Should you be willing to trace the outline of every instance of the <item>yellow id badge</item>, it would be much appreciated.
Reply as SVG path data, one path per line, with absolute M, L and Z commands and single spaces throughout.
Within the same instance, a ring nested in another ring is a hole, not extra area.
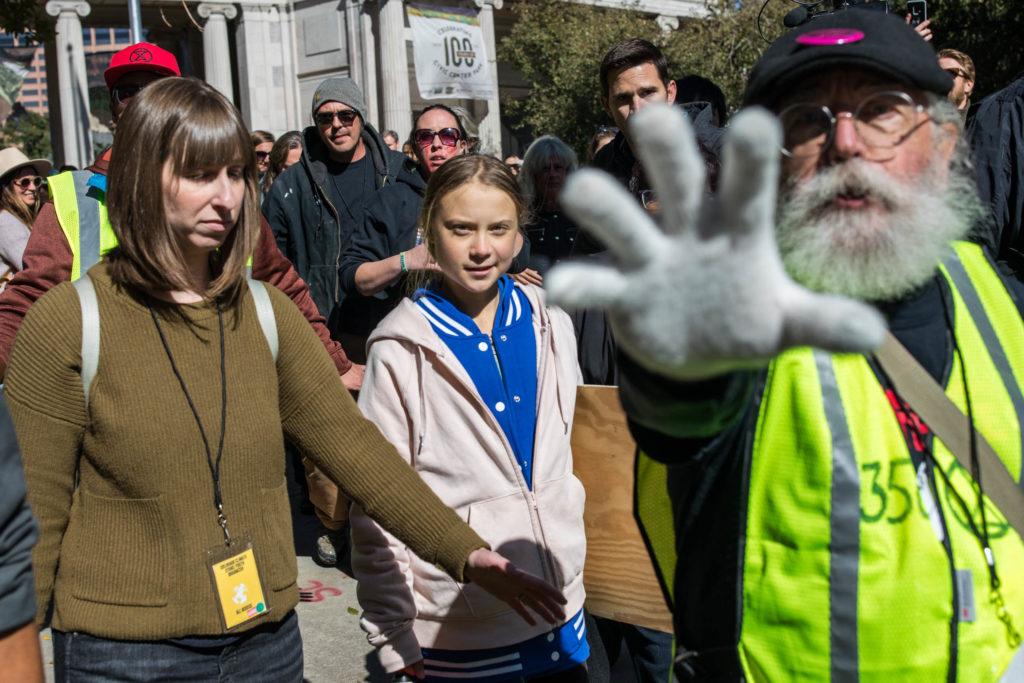
M 227 631 L 269 612 L 263 590 L 259 571 L 251 541 L 243 538 L 234 541 L 228 546 L 223 546 L 208 551 L 208 564 L 224 627 Z

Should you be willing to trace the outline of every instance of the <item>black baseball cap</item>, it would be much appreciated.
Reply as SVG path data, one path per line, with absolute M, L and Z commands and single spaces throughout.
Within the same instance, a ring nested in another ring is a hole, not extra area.
M 854 8 L 817 18 L 788 32 L 772 43 L 755 66 L 748 81 L 743 104 L 770 106 L 800 79 L 833 66 L 853 66 L 869 69 L 900 82 L 945 97 L 953 85 L 953 80 L 939 65 L 934 49 L 900 18 L 881 12 Z

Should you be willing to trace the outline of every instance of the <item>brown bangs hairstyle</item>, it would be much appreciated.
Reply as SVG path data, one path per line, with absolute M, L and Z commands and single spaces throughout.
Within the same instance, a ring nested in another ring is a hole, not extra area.
M 433 220 L 440 203 L 448 194 L 470 183 L 477 182 L 504 192 L 512 201 L 515 207 L 517 222 L 516 230 L 520 232 L 528 217 L 528 208 L 523 198 L 516 178 L 503 161 L 487 155 L 469 154 L 451 158 L 430 176 L 425 192 L 418 227 L 429 254 L 436 260 L 436 227 Z M 435 275 L 432 271 L 416 271 L 410 279 L 410 286 L 414 289 L 427 285 Z
M 236 164 L 243 168 L 245 193 L 238 221 L 214 258 L 213 279 L 203 297 L 230 307 L 239 305 L 243 293 L 246 268 L 260 231 L 256 162 L 250 135 L 233 105 L 211 86 L 195 78 L 165 78 L 148 85 L 134 99 L 117 124 L 109 170 L 108 217 L 120 245 L 106 255 L 112 281 L 118 286 L 143 290 L 182 291 L 190 289 L 183 254 L 166 216 L 164 204 L 163 167 L 168 164 L 174 177 Z

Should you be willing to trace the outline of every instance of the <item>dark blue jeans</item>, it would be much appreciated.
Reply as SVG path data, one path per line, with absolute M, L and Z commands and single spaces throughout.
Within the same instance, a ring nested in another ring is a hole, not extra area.
M 53 631 L 55 677 L 58 683 L 99 683 L 113 680 L 130 682 L 157 681 L 240 683 L 244 682 L 301 683 L 303 672 L 302 643 L 296 615 L 293 611 L 281 622 L 260 627 L 227 644 L 205 644 L 202 639 L 191 639 L 187 645 L 168 640 L 156 641 L 125 641 L 100 638 L 83 633 Z

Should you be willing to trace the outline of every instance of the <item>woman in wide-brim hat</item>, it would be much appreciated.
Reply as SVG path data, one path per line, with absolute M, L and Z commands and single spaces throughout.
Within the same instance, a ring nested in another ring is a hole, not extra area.
M 2 260 L 0 278 L 0 290 L 22 266 L 22 256 L 35 218 L 45 200 L 44 179 L 53 166 L 46 159 L 30 159 L 15 146 L 0 150 L 0 260 Z

